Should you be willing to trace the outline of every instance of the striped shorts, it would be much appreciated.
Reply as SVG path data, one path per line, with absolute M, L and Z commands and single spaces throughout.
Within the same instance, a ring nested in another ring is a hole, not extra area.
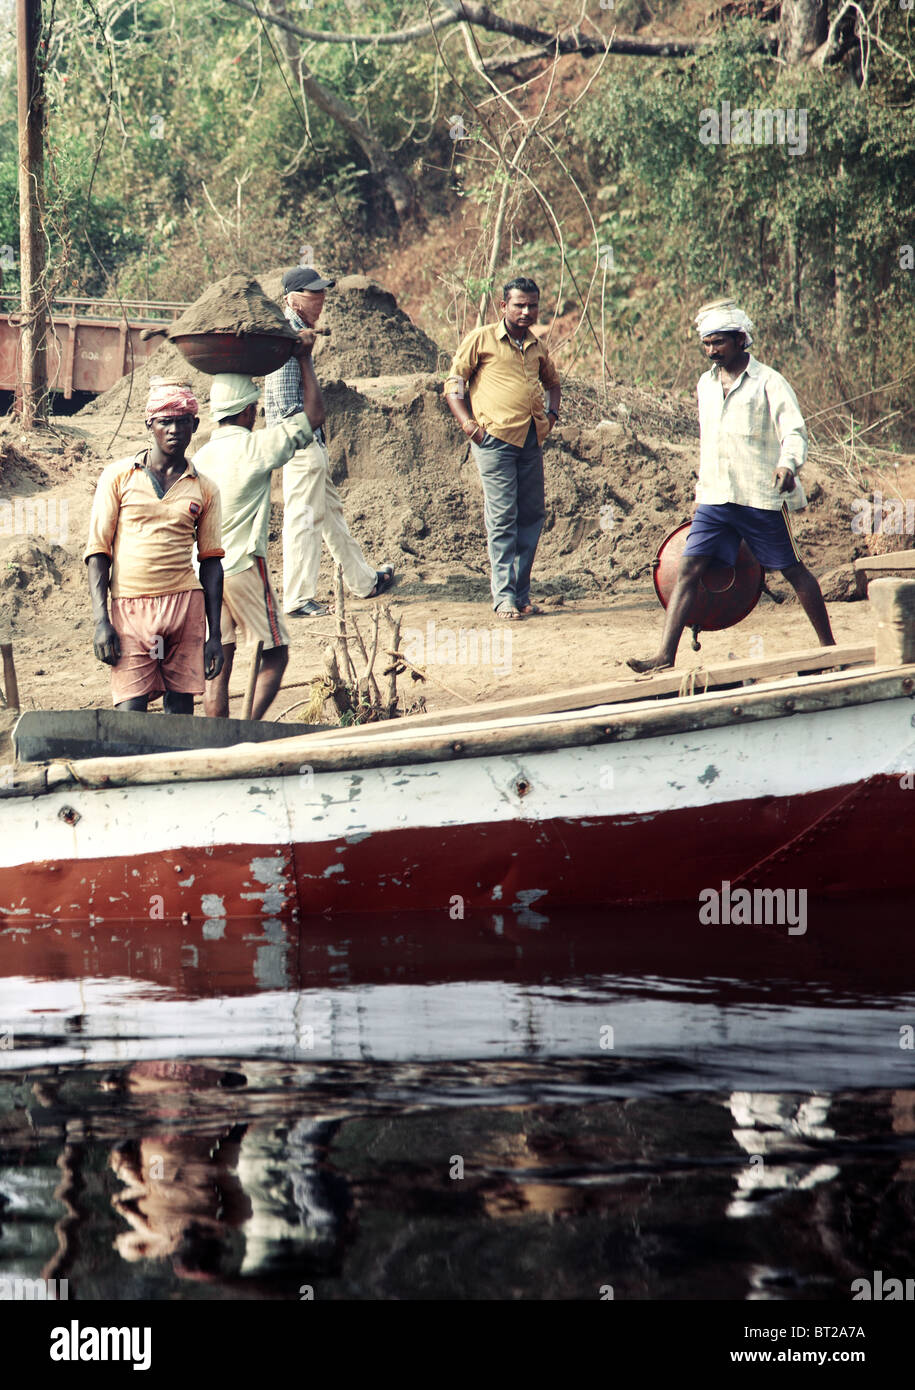
M 288 631 L 269 578 L 266 562 L 262 557 L 255 556 L 250 567 L 238 573 L 225 576 L 224 581 L 221 624 L 223 645 L 236 645 L 241 639 L 250 644 L 262 641 L 264 650 L 290 645 Z
M 768 570 L 785 570 L 801 562 L 801 557 L 793 537 L 787 506 L 783 504 L 780 509 L 763 509 L 732 503 L 720 504 L 700 504 L 696 509 L 684 549 L 684 555 L 713 556 L 724 564 L 734 566 L 741 540 L 745 541 L 761 566 Z

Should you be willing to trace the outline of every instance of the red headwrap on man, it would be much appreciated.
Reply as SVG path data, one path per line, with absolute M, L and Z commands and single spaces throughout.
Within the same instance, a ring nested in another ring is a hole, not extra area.
M 189 384 L 154 376 L 150 382 L 150 390 L 145 409 L 145 418 L 148 424 L 151 420 L 190 414 L 199 417 L 199 405 L 192 388 Z

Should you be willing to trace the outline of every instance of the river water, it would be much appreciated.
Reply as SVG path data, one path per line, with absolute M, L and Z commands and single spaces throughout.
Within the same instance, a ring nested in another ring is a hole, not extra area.
M 911 946 L 911 903 L 873 899 L 861 905 L 819 904 L 802 936 L 781 927 L 699 926 L 695 908 L 450 918 L 449 914 L 285 923 L 277 920 L 17 925 L 0 927 L 0 1279 L 66 1279 L 69 1300 L 383 1299 L 852 1300 L 854 1280 L 915 1276 L 915 954 Z

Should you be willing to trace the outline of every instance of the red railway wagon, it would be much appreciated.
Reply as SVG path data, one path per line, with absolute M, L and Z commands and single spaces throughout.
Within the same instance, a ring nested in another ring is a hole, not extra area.
M 140 336 L 142 329 L 160 327 L 177 318 L 187 306 L 186 302 L 61 298 L 52 301 L 52 316 L 47 341 L 47 374 L 49 388 L 68 399 L 76 392 L 102 393 L 147 358 L 162 343 L 160 336 L 144 342 Z M 0 390 L 18 390 L 21 381 L 20 316 L 18 295 L 0 295 Z

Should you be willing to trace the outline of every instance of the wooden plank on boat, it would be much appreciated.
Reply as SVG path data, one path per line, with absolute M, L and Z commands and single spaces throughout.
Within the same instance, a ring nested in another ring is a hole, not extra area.
M 898 699 L 914 699 L 915 665 L 824 676 L 802 684 L 784 683 L 775 691 L 748 687 L 696 702 L 666 701 L 608 714 L 584 713 L 526 727 L 523 723 L 489 729 L 470 729 L 459 735 L 447 729 L 420 730 L 411 738 L 316 744 L 308 736 L 281 741 L 271 750 L 246 745 L 226 750 L 218 757 L 206 750 L 137 758 L 109 758 L 52 764 L 45 770 L 47 790 L 76 784 L 85 787 L 109 787 L 288 776 L 336 771 L 357 771 L 372 767 L 392 767 L 498 755 L 520 756 L 641 738 L 650 738 Z M 21 786 L 0 789 L 0 797 L 24 794 Z
M 915 548 L 902 551 L 890 552 L 878 555 L 867 555 L 854 561 L 854 570 L 856 593 L 859 598 L 867 598 L 869 594 L 868 577 L 870 572 L 887 572 L 896 571 L 911 572 L 915 567 Z
M 172 751 L 227 747 L 237 744 L 270 741 L 311 733 L 322 727 L 308 724 L 283 724 L 181 715 L 157 715 L 145 711 L 97 710 L 29 711 L 21 716 L 14 727 L 12 738 L 17 760 L 30 763 L 53 760 L 140 755 Z
M 900 551 L 864 556 L 854 561 L 854 567 L 856 571 L 898 570 L 909 571 L 915 569 L 915 549 L 909 549 Z
M 883 664 L 905 663 L 915 660 L 915 581 L 885 578 L 874 580 L 870 594 L 872 608 L 876 619 L 876 635 L 875 648 L 878 660 Z
M 443 710 L 409 717 L 397 722 L 397 727 L 423 728 L 453 722 L 473 722 L 516 716 L 520 719 L 528 716 L 591 708 L 600 705 L 675 696 L 692 674 L 690 668 L 679 668 L 650 677 L 634 677 L 536 695 L 448 708 Z M 810 673 L 837 666 L 873 665 L 875 658 L 874 643 L 829 647 L 816 647 L 770 657 L 720 663 L 709 668 L 695 667 L 692 694 L 749 681 L 762 681 L 778 675 Z M 314 735 L 317 740 L 383 736 L 392 726 L 386 721 L 353 728 L 325 729 Z

